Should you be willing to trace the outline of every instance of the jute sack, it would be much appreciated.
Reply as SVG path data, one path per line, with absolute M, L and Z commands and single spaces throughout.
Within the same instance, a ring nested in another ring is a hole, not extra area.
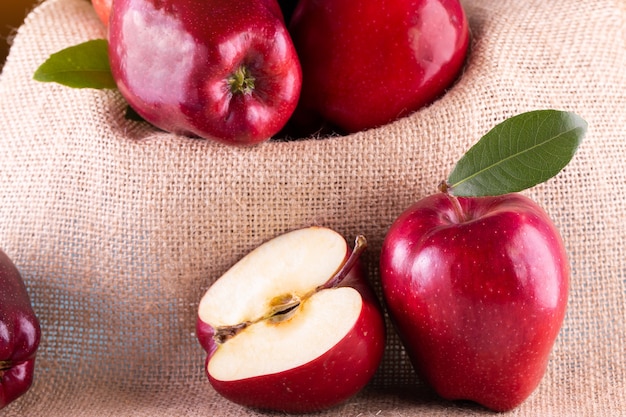
M 43 334 L 33 387 L 27 394 L 1 412 L 5 416 L 248 416 L 260 414 L 223 400 L 211 388 L 203 372 L 204 355 L 193 333 L 198 301 L 210 284 L 242 256 L 264 241 L 289 230 L 314 224 L 332 227 L 351 240 L 360 232 L 370 241 L 366 259 L 373 284 L 378 285 L 378 256 L 384 235 L 394 219 L 415 200 L 433 192 L 464 151 L 495 124 L 522 111 L 547 108 L 575 111 L 590 123 L 587 137 L 573 161 L 557 178 L 526 192 L 549 212 L 566 242 L 572 270 L 568 312 L 545 377 L 536 392 L 510 416 L 626 416 L 626 193 L 626 4 L 616 1 L 466 0 L 473 39 L 471 54 L 462 78 L 441 100 L 411 116 L 381 128 L 344 137 L 293 142 L 269 142 L 253 148 L 231 148 L 208 141 L 170 135 L 124 117 L 125 103 L 116 91 L 75 90 L 31 80 L 35 70 L 52 52 L 106 34 L 87 0 L 48 0 L 36 8 L 18 31 L 0 79 L 0 245 L 21 270 L 41 322 Z M 375 416 L 454 415 L 483 414 L 481 407 L 438 400 L 415 376 L 391 327 L 386 354 L 377 376 L 365 390 L 347 403 L 318 415 Z

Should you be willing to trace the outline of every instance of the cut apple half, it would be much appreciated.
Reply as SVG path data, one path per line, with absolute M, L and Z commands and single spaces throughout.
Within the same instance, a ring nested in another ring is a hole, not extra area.
M 266 242 L 245 256 L 214 283 L 201 299 L 198 309 L 197 333 L 199 341 L 208 353 L 205 371 L 214 388 L 232 401 L 252 407 L 292 412 L 313 411 L 331 406 L 355 394 L 371 379 L 381 360 L 385 342 L 385 327 L 378 300 L 365 279 L 360 257 L 366 246 L 365 237 L 358 236 L 352 251 L 343 237 L 332 229 L 321 227 L 310 227 L 289 232 Z

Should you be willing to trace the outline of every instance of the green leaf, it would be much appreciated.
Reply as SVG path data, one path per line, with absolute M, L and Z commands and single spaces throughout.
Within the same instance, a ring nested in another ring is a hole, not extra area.
M 587 130 L 587 123 L 575 113 L 553 110 L 537 110 L 514 116 L 497 125 L 477 142 L 458 162 L 448 178 L 447 187 L 449 192 L 456 196 L 492 196 L 522 191 L 546 181 L 556 175 L 570 162 Z
M 73 46 L 69 47 L 51 55 L 35 72 L 34 79 L 43 82 L 55 82 L 69 87 L 78 88 L 109 89 L 117 88 L 111 72 L 108 54 L 108 42 L 104 39 L 95 39 Z

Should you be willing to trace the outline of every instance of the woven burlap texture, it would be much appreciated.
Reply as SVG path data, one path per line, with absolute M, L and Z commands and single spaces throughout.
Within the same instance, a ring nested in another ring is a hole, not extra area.
M 18 31 L 0 79 L 0 246 L 21 270 L 43 329 L 34 384 L 29 392 L 1 412 L 3 416 L 231 416 L 272 415 L 242 408 L 221 398 L 212 389 L 203 372 L 204 354 L 194 334 L 197 303 L 210 284 L 247 252 L 268 239 L 286 231 L 313 224 L 334 228 L 351 241 L 358 232 L 366 235 L 370 243 L 366 258 L 371 281 L 378 286 L 378 255 L 385 233 L 394 219 L 415 200 L 433 192 L 465 150 L 494 125 L 508 117 L 528 110 L 551 108 L 574 111 L 589 122 L 589 132 L 571 164 L 555 178 L 526 192 L 547 210 L 561 232 L 569 254 L 572 271 L 568 312 L 541 385 L 525 403 L 508 414 L 515 416 L 626 416 L 626 226 L 626 79 L 625 4 L 612 1 L 544 0 L 465 0 L 472 32 L 472 50 L 463 76 L 447 94 L 431 106 L 390 125 L 344 137 L 292 142 L 269 142 L 253 148 L 233 148 L 206 141 L 170 135 L 124 117 L 125 103 L 116 91 L 77 90 L 31 80 L 35 70 L 52 52 L 106 34 L 87 0 L 48 0 L 37 7 Z M 391 327 L 385 358 L 373 382 L 355 398 L 319 416 L 436 416 L 488 414 L 482 407 L 439 400 L 417 380 Z

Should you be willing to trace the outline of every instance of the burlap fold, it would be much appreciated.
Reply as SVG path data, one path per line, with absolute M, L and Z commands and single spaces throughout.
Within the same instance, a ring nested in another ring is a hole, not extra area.
M 18 32 L 0 79 L 0 245 L 23 273 L 43 330 L 34 386 L 27 394 L 1 412 L 4 416 L 247 416 L 260 414 L 225 401 L 212 390 L 203 372 L 204 355 L 194 335 L 197 303 L 208 286 L 239 258 L 265 240 L 292 229 L 313 224 L 334 228 L 351 240 L 359 232 L 369 239 L 367 258 L 371 281 L 378 283 L 378 254 L 386 231 L 395 218 L 415 200 L 433 192 L 463 152 L 497 123 L 524 110 L 551 108 L 574 111 L 589 122 L 589 131 L 575 159 L 557 178 L 526 192 L 546 209 L 564 236 L 572 268 L 571 289 L 567 315 L 546 375 L 537 391 L 510 416 L 626 416 L 626 268 L 625 264 L 626 178 L 626 4 L 617 1 L 465 0 L 473 37 L 471 54 L 462 78 L 446 95 L 431 106 L 388 126 L 344 137 L 293 142 L 269 142 L 253 148 L 231 148 L 208 141 L 174 136 L 124 118 L 125 103 L 116 91 L 75 90 L 31 80 L 35 70 L 52 52 L 106 34 L 86 0 L 48 0 L 35 9 Z M 439 401 L 416 378 L 391 328 L 386 355 L 378 374 L 367 389 L 348 402 L 319 416 L 471 415 L 488 413 L 478 406 Z

